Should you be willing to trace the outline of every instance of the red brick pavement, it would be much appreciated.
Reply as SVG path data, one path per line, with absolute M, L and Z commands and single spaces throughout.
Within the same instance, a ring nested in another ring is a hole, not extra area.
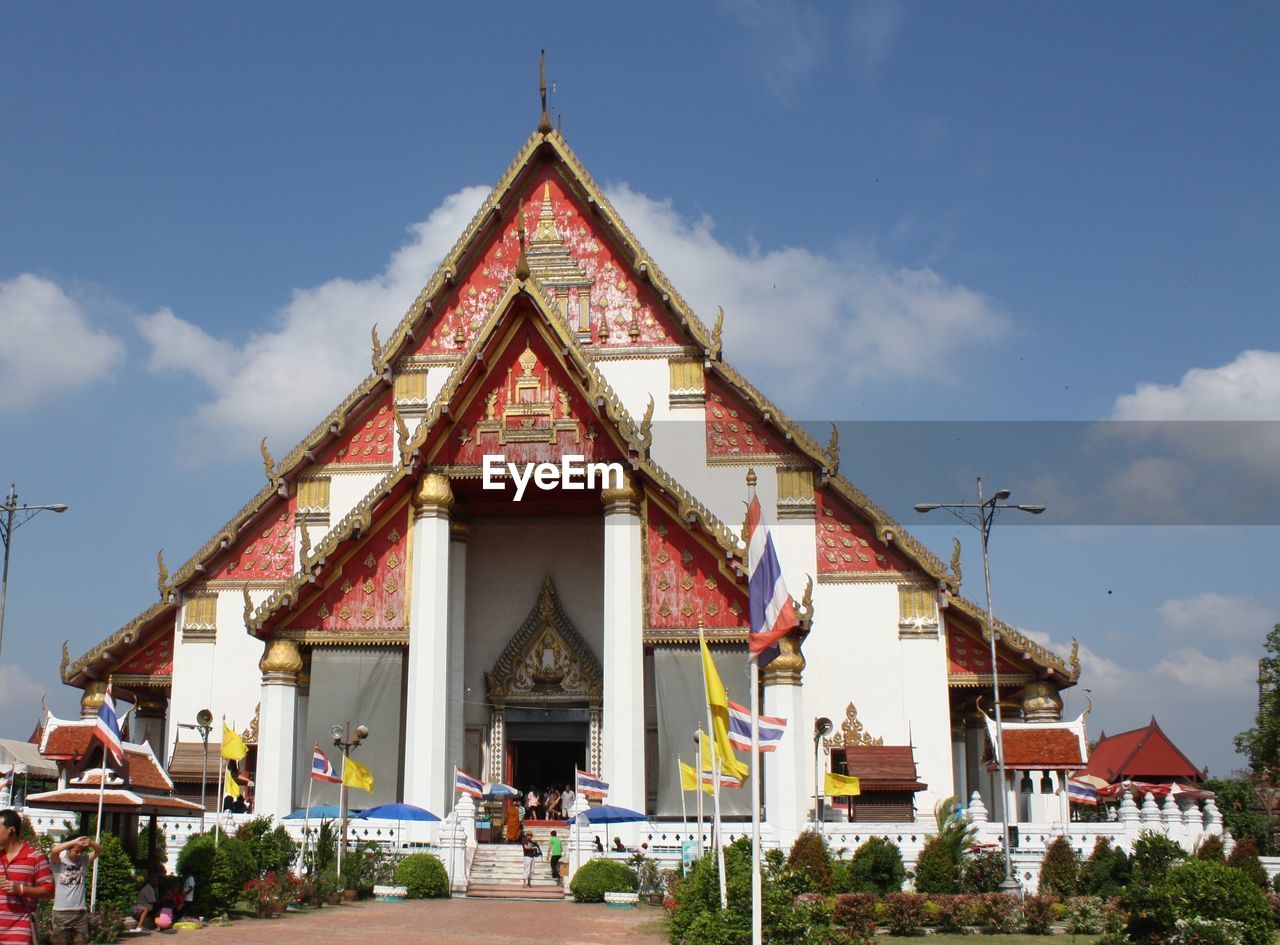
M 295 913 L 272 919 L 240 919 L 227 926 L 180 932 L 177 939 L 191 945 L 320 945 L 337 942 L 364 945 L 418 942 L 436 945 L 505 945 L 528 942 L 550 945 L 665 945 L 667 937 L 662 910 L 652 907 L 622 908 L 562 901 L 521 901 L 456 899 L 389 903 L 369 901 Z M 158 945 L 157 935 L 144 936 Z

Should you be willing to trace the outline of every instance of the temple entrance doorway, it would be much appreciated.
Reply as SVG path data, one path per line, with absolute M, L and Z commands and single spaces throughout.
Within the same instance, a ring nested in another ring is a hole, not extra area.
M 509 707 L 506 712 L 506 765 L 507 783 L 523 792 L 536 786 L 541 794 L 551 784 L 559 789 L 573 784 L 575 767 L 586 769 L 589 734 L 589 711 L 585 708 L 563 707 L 536 709 Z

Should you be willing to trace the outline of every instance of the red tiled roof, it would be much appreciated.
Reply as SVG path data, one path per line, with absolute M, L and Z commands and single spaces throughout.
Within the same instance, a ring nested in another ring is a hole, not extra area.
M 174 786 L 151 752 L 144 749 L 136 749 L 130 746 L 125 746 L 126 767 L 125 776 L 130 788 L 154 791 L 171 792 Z
M 919 791 L 927 789 L 927 785 L 919 782 L 912 746 L 859 745 L 844 748 L 848 774 L 859 777 L 861 789 L 864 793 L 870 791 Z
M 1165 734 L 1153 717 L 1146 727 L 1101 738 L 1092 753 L 1084 772 L 1113 783 L 1126 779 L 1153 782 L 1165 781 L 1176 778 L 1187 778 L 1198 782 L 1203 775 Z
M 93 742 L 92 736 L 93 722 L 73 722 L 56 725 L 48 733 L 40 752 L 46 757 L 58 760 L 77 760 L 86 754 Z
M 199 804 L 179 798 L 145 794 L 118 788 L 108 788 L 102 795 L 103 810 L 110 812 L 139 813 L 155 812 L 164 815 L 184 815 L 199 816 L 201 809 Z M 68 788 L 68 789 L 29 795 L 27 799 L 28 806 L 44 809 L 81 810 L 96 810 L 99 802 L 99 790 L 87 788 Z
M 1065 768 L 1076 769 L 1085 763 L 1079 736 L 1072 730 L 1046 724 L 1042 726 L 1019 728 L 1006 727 L 1003 732 L 1006 767 L 1043 769 L 1052 768 Z

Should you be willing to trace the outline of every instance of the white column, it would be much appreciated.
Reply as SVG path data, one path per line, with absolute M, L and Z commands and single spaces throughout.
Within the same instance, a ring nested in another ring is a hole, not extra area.
M 407 697 L 404 754 L 404 801 L 440 814 L 445 809 L 447 775 L 452 768 L 448 759 L 449 589 L 449 512 L 454 500 L 448 479 L 437 472 L 423 475 L 412 498 L 416 512 L 412 540 L 413 569 L 410 606 Z
M 967 769 L 967 750 L 963 721 L 957 726 L 953 725 L 952 734 L 952 765 L 955 796 L 962 799 L 969 796 Z
M 793 634 L 789 634 L 780 641 L 780 654 L 762 671 L 763 691 L 762 714 L 786 718 L 787 724 L 783 738 L 774 753 L 761 755 L 764 772 L 764 803 L 765 819 L 775 830 L 780 843 L 786 849 L 806 826 L 806 810 L 810 796 L 809 777 L 815 766 L 812 755 L 813 741 L 804 711 L 802 677 L 806 662 Z
M 267 642 L 259 666 L 262 676 L 260 702 L 258 755 L 257 760 L 255 813 L 282 818 L 293 810 L 293 781 L 296 764 L 295 743 L 298 675 L 304 666 L 297 644 L 290 640 L 274 639 Z M 214 796 L 221 796 L 222 785 L 218 785 Z
M 464 730 L 464 663 L 466 552 L 469 529 L 465 523 L 455 521 L 450 523 L 449 573 L 448 730 L 445 796 L 446 804 L 452 804 L 456 795 L 450 781 L 455 764 L 471 769 L 464 762 L 465 741 Z M 439 814 L 444 817 L 445 811 L 440 810 Z
M 646 807 L 644 756 L 643 653 L 642 629 L 643 607 L 641 574 L 642 527 L 639 512 L 639 493 L 629 477 L 619 489 L 602 489 L 604 507 L 603 670 L 604 693 L 603 710 L 603 752 L 601 777 L 610 783 L 609 803 L 644 812 Z

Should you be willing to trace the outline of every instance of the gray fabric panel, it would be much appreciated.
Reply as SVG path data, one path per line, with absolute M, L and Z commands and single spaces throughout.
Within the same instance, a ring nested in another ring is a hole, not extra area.
M 399 650 L 324 647 L 312 650 L 311 677 L 305 725 L 305 736 L 298 745 L 298 774 L 295 784 L 295 808 L 306 803 L 313 743 L 317 743 L 340 773 L 342 752 L 333 744 L 332 727 L 350 722 L 352 731 L 359 724 L 367 725 L 371 734 L 352 755 L 370 770 L 374 777 L 375 791 L 371 794 L 353 788 L 349 792 L 349 806 L 358 809 L 399 801 L 403 777 L 403 652 Z M 337 804 L 339 785 L 315 781 L 312 804 Z
M 697 647 L 659 646 L 654 649 L 654 682 L 656 697 L 659 752 L 657 816 L 677 816 L 681 814 L 681 793 L 677 757 L 691 765 L 695 764 L 695 735 L 698 724 L 707 730 L 707 711 L 700 653 Z M 712 657 L 731 700 L 745 705 L 749 702 L 748 673 L 748 652 L 745 644 L 732 647 L 711 647 Z M 750 782 L 739 789 L 726 789 L 721 792 L 721 815 L 750 815 Z M 697 797 L 692 791 L 684 798 L 690 818 L 695 816 Z M 712 796 L 705 794 L 704 813 L 710 817 Z M 739 752 L 739 760 L 748 763 L 747 754 Z

